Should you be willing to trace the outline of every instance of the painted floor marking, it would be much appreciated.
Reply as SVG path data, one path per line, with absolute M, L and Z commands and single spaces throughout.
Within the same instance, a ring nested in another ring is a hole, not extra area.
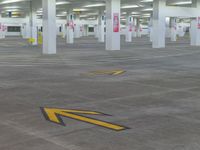
M 121 70 L 99 70 L 95 71 L 89 72 L 89 74 L 94 75 L 120 75 L 126 72 L 127 71 Z
M 120 131 L 128 129 L 127 127 L 111 123 L 95 119 L 89 117 L 81 116 L 84 115 L 96 115 L 111 116 L 100 112 L 91 111 L 79 110 L 67 109 L 49 108 L 45 107 L 41 107 L 41 110 L 43 114 L 46 119 L 47 120 L 54 123 L 64 126 L 66 126 L 61 117 L 65 117 L 73 119 L 84 122 L 95 125 L 99 126 L 116 131 Z

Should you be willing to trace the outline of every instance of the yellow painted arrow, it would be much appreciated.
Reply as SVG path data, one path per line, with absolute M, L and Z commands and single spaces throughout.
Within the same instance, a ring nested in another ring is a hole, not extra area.
M 114 124 L 107 122 L 106 122 L 91 118 L 82 116 L 83 115 L 107 115 L 99 112 L 89 111 L 76 110 L 68 109 L 64 109 L 48 108 L 44 108 L 42 107 L 41 109 L 46 119 L 51 122 L 61 125 L 65 126 L 65 124 L 62 119 L 61 116 L 73 119 L 84 122 L 100 126 L 106 128 L 111 129 L 117 131 L 119 131 L 127 129 L 126 127 Z
M 127 71 L 121 70 L 97 70 L 99 71 L 94 71 L 90 72 L 90 74 L 95 75 L 105 75 L 103 74 L 112 75 L 119 75 L 124 73 Z

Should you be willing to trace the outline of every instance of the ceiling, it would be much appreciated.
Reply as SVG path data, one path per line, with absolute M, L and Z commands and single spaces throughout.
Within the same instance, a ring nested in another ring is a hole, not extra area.
M 94 19 L 95 19 L 98 14 L 99 14 L 99 10 L 105 10 L 105 0 L 57 0 L 57 17 L 64 18 L 65 18 L 67 10 L 72 9 L 76 12 L 80 14 L 81 18 Z M 121 4 L 122 20 L 123 18 L 128 13 L 132 13 L 133 16 L 137 16 L 142 18 L 146 18 L 149 17 L 152 12 L 152 1 L 154 0 L 121 0 Z M 0 11 L 2 15 L 2 17 L 10 17 L 11 11 L 12 13 L 12 17 L 24 17 L 28 14 L 30 13 L 30 4 L 32 0 L 0 0 Z M 187 6 L 191 5 L 191 0 L 167 0 L 168 5 L 174 5 Z M 42 4 L 42 0 L 34 0 L 35 3 L 36 1 L 37 7 L 37 12 L 39 18 L 42 14 L 41 8 Z

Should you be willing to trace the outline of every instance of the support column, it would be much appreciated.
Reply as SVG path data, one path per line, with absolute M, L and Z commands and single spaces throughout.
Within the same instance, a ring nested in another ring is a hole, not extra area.
M 98 41 L 103 43 L 105 40 L 105 31 L 104 33 L 105 25 L 105 17 L 104 10 L 102 10 L 101 12 L 100 10 L 99 21 L 99 32 Z
M 76 38 L 80 38 L 80 15 L 76 14 L 74 16 L 74 37 Z
M 142 36 L 141 33 L 142 32 L 140 22 L 140 18 L 137 18 L 137 22 L 136 20 L 137 23 L 136 27 L 137 25 L 137 37 L 141 37 Z
M 99 38 L 98 35 L 99 37 L 99 32 L 98 25 L 96 23 L 94 26 L 94 32 L 95 38 Z
M 3 39 L 4 38 L 4 34 L 3 27 L 4 27 L 1 17 L 2 19 L 1 13 L 0 16 L 0 21 L 1 19 L 0 26 L 0 39 Z
M 26 17 L 26 23 L 23 24 L 23 28 L 22 35 L 24 39 L 32 38 L 31 37 L 31 30 L 30 17 L 28 14 Z
M 86 23 L 83 27 L 83 36 L 88 36 L 88 25 Z
M 153 17 L 151 15 L 149 22 L 149 34 L 150 42 L 154 41 L 153 40 Z
M 62 24 L 61 29 L 62 27 L 62 38 L 65 38 L 66 36 L 66 24 Z
M 133 18 L 130 14 L 128 17 L 127 15 L 126 26 L 126 42 L 132 42 L 132 38 L 133 26 Z
M 133 18 L 133 31 L 132 35 L 133 37 L 137 37 L 137 19 L 135 18 Z
M 66 39 L 66 43 L 71 44 L 75 43 L 74 42 L 74 14 L 72 12 L 68 12 L 67 15 L 67 26 Z
M 106 0 L 106 50 L 120 50 L 120 32 L 120 12 L 121 0 Z
M 43 0 L 43 54 L 56 54 L 56 27 L 56 0 Z
M 33 40 L 32 43 L 32 45 L 38 45 L 38 35 L 37 31 L 38 33 L 37 29 L 38 31 L 37 26 L 37 13 L 36 15 L 37 7 L 37 1 L 34 1 L 34 0 L 30 2 L 31 7 L 30 18 L 31 33 L 31 35 L 30 35 Z
M 191 24 L 190 34 L 191 38 L 191 45 L 194 46 L 200 46 L 200 15 L 199 17 L 192 19 Z
M 80 26 L 80 37 L 83 37 L 84 35 L 84 25 L 82 23 Z
M 166 7 L 166 0 L 154 0 L 153 5 L 153 48 L 164 48 L 165 46 L 165 29 L 166 31 L 165 22 L 165 15 L 162 10 L 163 10 L 164 7 Z
M 171 41 L 177 41 L 177 31 L 176 18 L 170 18 L 170 31 Z
M 196 17 L 197 18 L 192 18 L 191 24 L 190 35 L 191 42 L 190 42 L 192 46 L 200 46 L 200 15 Z M 192 0 L 192 7 L 194 7 L 198 9 L 199 11 L 200 9 L 200 1 L 198 0 Z M 200 14 L 200 10 L 199 13 Z

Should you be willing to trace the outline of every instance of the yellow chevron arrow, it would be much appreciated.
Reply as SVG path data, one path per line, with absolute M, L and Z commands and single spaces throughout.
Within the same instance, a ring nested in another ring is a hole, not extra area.
M 105 75 L 103 74 L 112 75 L 119 75 L 124 73 L 127 71 L 121 70 L 97 70 L 99 71 L 94 71 L 90 72 L 90 74 L 95 75 Z
M 118 125 L 114 124 L 107 122 L 106 122 L 91 118 L 82 116 L 83 115 L 107 115 L 99 112 L 89 111 L 76 110 L 68 109 L 64 109 L 48 108 L 44 108 L 42 107 L 41 109 L 46 119 L 51 122 L 61 125 L 65 126 L 65 124 L 62 119 L 61 116 L 73 119 L 84 122 L 100 126 L 106 128 L 111 129 L 117 131 L 119 131 L 127 129 L 128 128 Z

